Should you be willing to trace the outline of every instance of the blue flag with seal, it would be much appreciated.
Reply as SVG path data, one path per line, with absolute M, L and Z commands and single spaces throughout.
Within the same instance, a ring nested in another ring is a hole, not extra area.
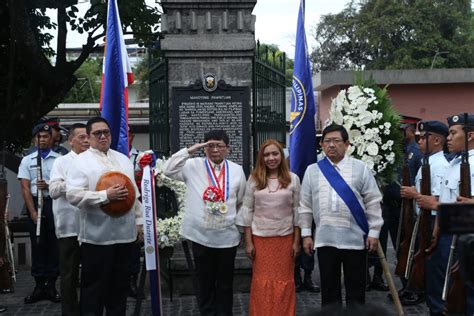
M 316 107 L 313 89 L 311 67 L 309 57 L 307 53 L 307 47 L 304 24 L 304 0 L 301 0 L 299 10 L 297 28 L 293 78 L 292 83 L 292 91 L 290 121 L 290 146 L 289 150 L 290 164 L 290 170 L 299 176 L 301 180 L 308 165 L 316 162 L 316 140 L 315 117 Z

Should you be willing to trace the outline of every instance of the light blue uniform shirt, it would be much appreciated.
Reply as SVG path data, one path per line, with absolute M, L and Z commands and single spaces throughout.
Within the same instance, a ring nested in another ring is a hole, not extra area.
M 460 173 L 461 157 L 457 157 L 450 162 L 448 168 L 447 168 L 443 178 L 442 183 L 439 199 L 440 203 L 454 203 L 459 195 Z M 469 153 L 469 158 L 471 177 L 471 194 L 474 193 L 474 149 L 470 149 L 468 153 Z
M 431 196 L 439 196 L 440 194 L 442 180 L 444 175 L 446 171 L 449 166 L 449 163 L 445 157 L 443 151 L 438 152 L 433 154 L 429 156 L 428 161 L 429 159 L 431 182 Z M 415 180 L 416 190 L 421 193 L 421 184 L 422 176 L 421 172 L 422 168 L 420 167 L 417 173 Z M 436 211 L 432 209 L 432 215 L 436 215 Z M 417 213 L 419 213 L 419 207 L 417 207 Z
M 18 176 L 18 180 L 25 179 L 30 181 L 30 189 L 33 196 L 37 197 L 37 187 L 36 185 L 38 176 L 37 163 L 37 157 L 38 151 L 37 151 L 28 155 L 23 158 L 19 167 Z M 43 179 L 49 184 L 51 170 L 54 162 L 56 158 L 61 157 L 61 155 L 51 150 L 47 156 L 42 161 L 42 173 Z M 49 194 L 48 190 L 43 190 L 43 197 L 49 197 Z

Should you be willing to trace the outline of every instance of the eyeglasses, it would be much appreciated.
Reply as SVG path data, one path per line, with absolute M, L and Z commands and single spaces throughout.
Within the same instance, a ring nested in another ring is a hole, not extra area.
M 102 137 L 102 135 L 106 137 L 108 137 L 112 134 L 111 133 L 109 129 L 106 129 L 102 130 L 98 130 L 90 133 L 95 137 L 98 138 Z
M 210 150 L 214 149 L 223 150 L 228 147 L 226 146 L 228 145 L 220 144 L 210 144 L 206 146 L 208 147 L 206 148 L 212 149 Z
M 335 138 L 333 139 L 324 139 L 323 142 L 324 144 L 329 145 L 331 143 L 335 144 L 333 145 L 338 145 L 343 143 L 344 141 L 344 140 L 339 138 Z

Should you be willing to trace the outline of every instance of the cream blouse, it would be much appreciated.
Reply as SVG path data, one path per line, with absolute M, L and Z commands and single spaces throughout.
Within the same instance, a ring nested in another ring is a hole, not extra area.
M 279 236 L 285 236 L 292 233 L 298 222 L 298 212 L 300 184 L 299 177 L 295 174 L 291 173 L 291 183 L 285 188 L 278 188 L 279 184 L 277 179 L 268 179 L 268 186 L 261 190 L 256 190 L 256 183 L 251 176 L 247 182 L 246 191 L 242 207 L 237 216 L 236 225 L 244 227 L 251 227 L 253 235 L 264 237 Z

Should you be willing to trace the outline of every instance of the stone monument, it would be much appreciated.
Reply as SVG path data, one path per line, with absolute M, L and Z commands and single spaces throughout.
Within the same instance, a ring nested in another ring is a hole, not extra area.
M 175 152 L 181 148 L 203 141 L 203 134 L 210 129 L 223 129 L 228 132 L 231 144 L 230 159 L 242 165 L 248 175 L 250 167 L 251 103 L 250 99 L 253 74 L 253 69 L 255 50 L 255 38 L 254 34 L 255 16 L 251 14 L 257 0 L 162 0 L 163 13 L 161 27 L 163 37 L 160 42 L 161 49 L 166 62 L 168 78 L 168 89 L 170 112 L 171 151 Z

